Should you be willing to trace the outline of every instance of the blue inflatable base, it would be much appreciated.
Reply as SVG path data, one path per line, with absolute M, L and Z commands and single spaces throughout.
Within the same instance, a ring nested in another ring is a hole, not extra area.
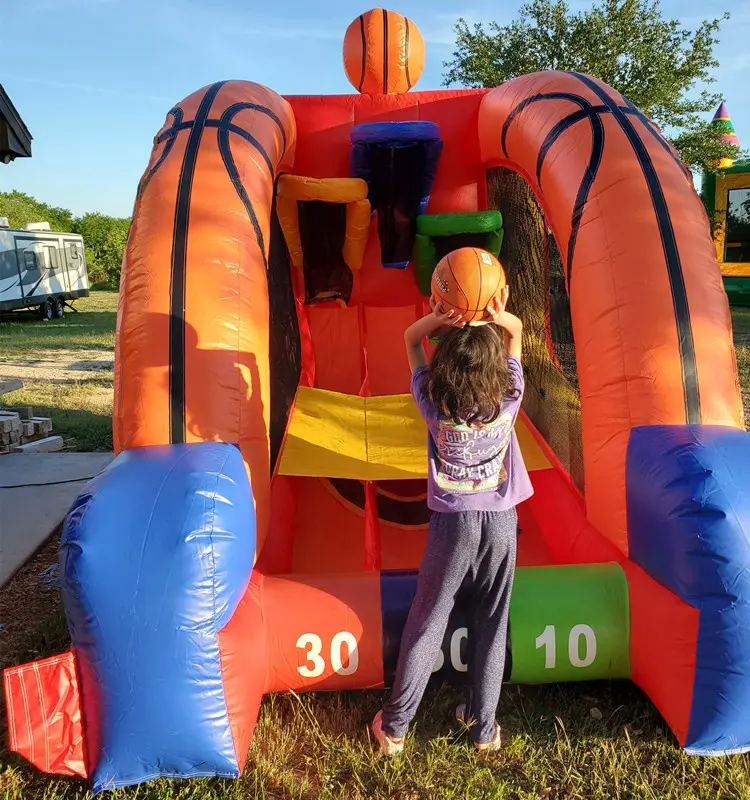
M 63 599 L 79 670 L 87 759 L 95 793 L 160 777 L 237 777 L 239 771 L 225 698 L 217 634 L 231 618 L 248 585 L 254 561 L 255 537 L 253 498 L 240 450 L 231 444 L 201 443 L 137 449 L 123 454 L 80 495 L 65 522 L 60 552 Z
M 692 706 L 685 750 L 690 753 L 704 755 L 723 755 L 750 751 L 750 433 L 730 427 L 691 425 L 642 427 L 632 430 L 627 457 L 627 502 L 630 558 L 660 583 L 700 612 Z

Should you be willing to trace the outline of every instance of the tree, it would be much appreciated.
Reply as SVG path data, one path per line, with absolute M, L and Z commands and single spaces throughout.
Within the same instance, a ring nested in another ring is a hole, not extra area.
M 73 232 L 74 218 L 69 210 L 50 206 L 28 195 L 18 191 L 12 191 L 7 193 L 0 193 L 0 216 L 7 217 L 12 228 L 23 228 L 27 222 L 48 221 L 52 230 L 62 232 Z
M 122 260 L 130 225 L 130 219 L 111 217 L 94 212 L 85 214 L 75 222 L 75 231 L 83 236 L 89 273 L 92 283 L 102 283 L 113 286 L 118 286 Z
M 27 222 L 47 221 L 52 231 L 77 233 L 83 235 L 88 272 L 91 283 L 118 288 L 121 264 L 131 222 L 130 218 L 117 218 L 94 212 L 77 218 L 67 209 L 53 207 L 19 191 L 0 192 L 0 217 L 7 217 L 12 228 L 23 228 Z
M 459 19 L 455 27 L 457 41 L 452 61 L 446 62 L 445 86 L 456 83 L 474 87 L 492 87 L 523 74 L 544 70 L 574 70 L 592 75 L 604 81 L 629 99 L 665 131 L 687 165 L 693 169 L 715 171 L 715 163 L 723 157 L 737 158 L 738 150 L 719 141 L 721 134 L 702 115 L 715 109 L 721 97 L 705 90 L 697 91 L 698 86 L 715 82 L 710 70 L 719 65 L 713 54 L 722 22 L 729 20 L 729 13 L 717 19 L 702 21 L 695 30 L 686 29 L 679 20 L 662 18 L 659 0 L 603 0 L 589 10 L 572 13 L 565 0 L 533 0 L 521 8 L 518 19 L 503 27 L 496 23 L 468 25 L 464 19 Z

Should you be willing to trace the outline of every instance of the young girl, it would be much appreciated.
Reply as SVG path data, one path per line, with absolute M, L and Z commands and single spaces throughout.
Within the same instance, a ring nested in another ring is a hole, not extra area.
M 508 288 L 488 310 L 488 321 L 465 325 L 457 314 L 437 308 L 405 330 L 405 341 L 412 375 L 411 391 L 428 427 L 428 505 L 432 512 L 427 543 L 418 577 L 417 590 L 403 634 L 397 670 L 391 697 L 373 721 L 372 730 L 383 754 L 396 755 L 403 751 L 405 734 L 417 710 L 439 652 L 456 595 L 462 589 L 469 592 L 468 678 L 465 703 L 456 710 L 457 719 L 470 725 L 470 737 L 477 750 L 498 750 L 502 740 L 496 717 L 504 669 L 508 615 L 516 555 L 517 515 L 514 507 L 533 493 L 513 427 L 521 405 L 524 383 L 521 361 L 522 322 L 506 311 Z M 429 367 L 422 341 L 445 326 Z

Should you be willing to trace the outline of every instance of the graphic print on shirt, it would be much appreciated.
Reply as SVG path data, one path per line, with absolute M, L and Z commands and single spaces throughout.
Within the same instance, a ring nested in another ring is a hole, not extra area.
M 474 428 L 442 419 L 438 424 L 435 483 L 443 490 L 455 494 L 489 491 L 495 489 L 507 480 L 507 472 L 504 465 L 504 458 L 510 444 L 514 418 L 514 414 L 510 411 L 500 415 L 494 422 Z

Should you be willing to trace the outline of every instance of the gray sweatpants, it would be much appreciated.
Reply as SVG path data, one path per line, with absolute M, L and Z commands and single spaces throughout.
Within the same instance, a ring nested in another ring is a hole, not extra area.
M 395 679 L 391 695 L 383 710 L 383 730 L 391 737 L 402 739 L 415 715 L 439 652 L 456 596 L 461 591 L 468 594 L 468 665 L 466 699 L 466 719 L 472 721 L 470 735 L 475 744 L 492 741 L 504 670 L 509 607 L 516 559 L 517 535 L 517 516 L 514 508 L 503 512 L 472 511 L 455 513 L 432 513 L 427 543 L 419 573 L 416 593 L 403 633 Z

